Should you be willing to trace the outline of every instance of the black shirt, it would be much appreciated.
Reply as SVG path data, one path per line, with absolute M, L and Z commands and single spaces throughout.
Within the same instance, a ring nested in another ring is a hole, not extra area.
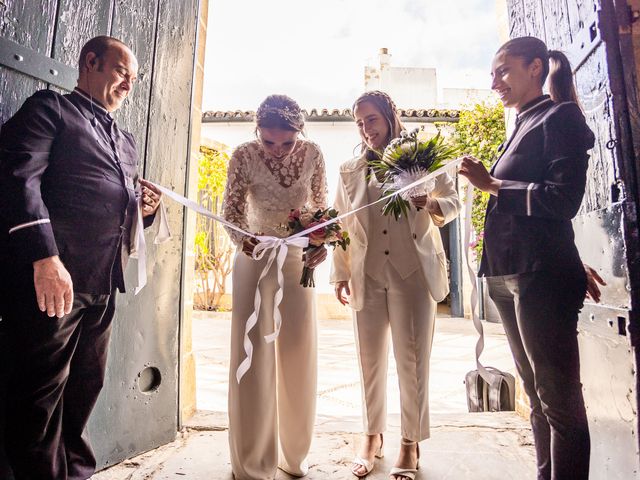
M 58 254 L 71 275 L 76 293 L 109 294 L 115 286 L 124 291 L 123 271 L 128 257 L 129 234 L 136 207 L 137 160 L 138 156 L 134 139 L 130 133 L 120 130 L 109 113 L 78 90 L 64 96 L 49 90 L 42 90 L 27 99 L 18 112 L 4 124 L 0 133 L 0 215 L 7 231 L 11 267 L 18 271 L 28 271 L 33 261 Z
M 583 269 L 575 244 L 571 219 L 577 214 L 584 194 L 588 164 L 588 150 L 594 146 L 595 138 L 577 104 L 571 102 L 555 103 L 546 94 L 524 106 L 517 118 L 516 128 L 491 171 L 493 176 L 503 181 L 498 196 L 490 196 L 485 220 L 483 252 L 479 275 L 496 276 L 547 270 L 570 270 Z

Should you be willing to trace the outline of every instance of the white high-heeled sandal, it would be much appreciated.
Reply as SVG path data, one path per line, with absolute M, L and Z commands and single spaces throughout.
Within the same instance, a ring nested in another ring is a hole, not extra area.
M 361 478 L 367 476 L 373 469 L 375 465 L 375 461 L 370 461 L 362 457 L 356 456 L 353 461 L 353 464 L 361 466 L 365 468 L 365 473 L 360 473 L 356 472 L 356 467 L 352 467 L 352 473 L 357 477 Z M 380 459 L 384 457 L 383 449 L 384 441 L 382 432 L 380 435 L 381 443 L 374 456 L 375 459 Z
M 418 442 L 408 442 L 403 438 L 400 444 L 407 446 L 416 444 L 416 448 L 417 456 L 416 465 L 414 469 L 408 468 L 396 467 L 392 467 L 390 472 L 390 476 L 391 480 L 398 480 L 398 477 L 402 476 L 410 479 L 411 480 L 415 480 L 415 477 L 420 467 L 419 468 L 420 451 Z

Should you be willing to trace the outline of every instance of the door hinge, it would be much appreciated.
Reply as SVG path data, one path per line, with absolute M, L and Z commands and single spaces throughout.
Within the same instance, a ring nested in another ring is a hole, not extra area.
M 0 37 L 0 66 L 4 66 L 33 77 L 47 83 L 49 83 L 70 91 L 75 87 L 78 71 L 74 68 L 67 65 L 59 61 L 37 52 L 5 38 Z

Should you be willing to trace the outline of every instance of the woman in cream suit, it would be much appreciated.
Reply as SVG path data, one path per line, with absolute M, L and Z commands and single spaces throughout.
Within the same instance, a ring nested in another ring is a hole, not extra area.
M 362 379 L 365 439 L 352 468 L 353 474 L 361 478 L 370 472 L 376 457 L 382 457 L 383 432 L 386 428 L 386 395 L 388 347 L 390 330 L 400 385 L 402 442 L 396 465 L 391 472 L 391 479 L 398 480 L 414 479 L 418 466 L 419 452 L 418 442 L 429 437 L 428 383 L 429 365 L 437 302 L 443 300 L 448 292 L 445 253 L 438 228 L 457 217 L 460 205 L 451 177 L 445 174 L 437 177 L 434 190 L 428 195 L 412 198 L 413 207 L 408 215 L 397 221 L 393 216 L 384 216 L 378 207 L 367 208 L 344 220 L 344 226 L 351 236 L 351 246 L 345 251 L 335 249 L 331 279 L 338 301 L 353 307 L 356 339 Z M 363 142 L 362 155 L 341 165 L 335 208 L 341 212 L 354 209 L 380 198 L 381 184 L 370 171 L 368 161 L 374 159 L 392 139 L 400 136 L 402 126 L 391 98 L 383 92 L 373 91 L 361 95 L 354 105 L 354 116 Z

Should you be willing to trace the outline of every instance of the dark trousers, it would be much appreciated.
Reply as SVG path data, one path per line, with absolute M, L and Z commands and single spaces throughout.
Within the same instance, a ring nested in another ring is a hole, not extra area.
M 0 299 L 0 480 L 10 480 L 13 478 L 11 474 L 5 452 L 3 435 L 5 422 L 5 414 L 8 368 L 10 358 L 8 354 L 8 347 L 9 343 L 4 329 L 6 322 L 2 322 L 2 304 Z M 0 298 L 4 294 L 0 285 Z
M 111 326 L 115 308 L 115 295 L 92 295 L 75 293 L 73 310 L 61 319 L 49 317 L 38 310 L 34 292 L 23 290 L 10 298 L 5 317 L 5 330 L 11 346 L 11 365 L 7 387 L 5 450 L 16 480 L 85 480 L 95 472 L 96 461 L 86 436 L 85 427 L 103 384 Z
M 522 379 L 531 404 L 531 421 L 537 457 L 538 480 L 574 480 L 587 479 L 589 473 L 590 439 L 581 383 L 577 331 L 578 314 L 586 291 L 586 279 L 583 271 L 573 274 L 549 272 L 535 272 L 522 274 L 487 278 L 490 296 L 498 308 L 518 372 Z

